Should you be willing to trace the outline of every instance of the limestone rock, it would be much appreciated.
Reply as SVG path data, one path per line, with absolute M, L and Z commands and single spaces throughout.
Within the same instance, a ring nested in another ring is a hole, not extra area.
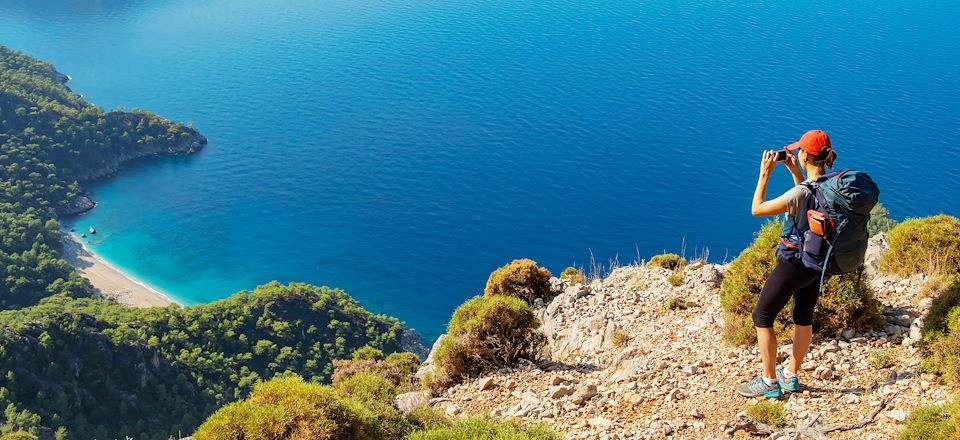
M 415 409 L 419 407 L 428 405 L 430 398 L 430 393 L 426 391 L 413 391 L 411 392 L 403 393 L 396 396 L 394 403 L 402 414 L 407 415 L 411 413 Z

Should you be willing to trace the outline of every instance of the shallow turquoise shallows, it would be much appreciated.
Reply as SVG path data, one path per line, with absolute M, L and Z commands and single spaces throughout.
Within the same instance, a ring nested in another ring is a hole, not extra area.
M 187 304 L 211 301 L 271 280 L 312 282 L 343 288 L 372 310 L 397 316 L 430 337 L 441 332 L 455 306 L 483 289 L 488 272 L 514 258 L 530 257 L 557 273 L 565 267 L 615 258 L 624 263 L 668 250 L 692 255 L 708 248 L 711 261 L 731 259 L 747 244 L 762 221 L 748 215 L 762 147 L 781 147 L 812 127 L 830 132 L 840 156 L 839 166 L 867 170 L 882 187 L 882 200 L 898 218 L 960 211 L 960 37 L 960 1 L 834 1 L 714 2 L 703 0 L 531 1 L 76 0 L 0 1 L 0 42 L 51 62 L 73 78 L 69 86 L 97 105 L 147 108 L 175 120 L 192 121 L 211 141 L 200 156 L 149 160 L 126 167 L 117 178 L 91 185 L 100 206 L 74 222 L 78 228 L 97 227 L 91 247 L 111 262 Z M 788 173 L 776 171 L 771 195 L 789 187 Z

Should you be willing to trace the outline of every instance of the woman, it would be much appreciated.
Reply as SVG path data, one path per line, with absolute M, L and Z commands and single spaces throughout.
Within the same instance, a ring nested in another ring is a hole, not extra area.
M 734 387 L 738 393 L 747 397 L 778 397 L 784 392 L 793 392 L 799 389 L 798 373 L 811 342 L 814 309 L 819 295 L 820 272 L 806 267 L 801 262 L 782 257 L 778 252 L 777 264 L 765 283 L 753 313 L 763 368 L 762 374 L 754 380 Z M 814 204 L 812 193 L 804 184 L 804 171 L 807 181 L 813 181 L 824 175 L 826 167 L 832 167 L 837 156 L 826 133 L 819 130 L 811 130 L 804 134 L 799 141 L 785 147 L 787 151 L 785 165 L 791 173 L 796 186 L 774 200 L 766 200 L 765 196 L 768 180 L 777 163 L 775 151 L 765 151 L 762 157 L 759 180 L 754 194 L 751 211 L 754 216 L 771 216 L 787 213 L 785 231 L 791 231 L 801 236 L 808 229 L 807 212 Z M 792 296 L 794 300 L 792 314 L 794 325 L 793 349 L 792 358 L 785 368 L 776 366 L 778 344 L 774 331 L 774 320 Z M 795 156 L 791 151 L 799 150 Z

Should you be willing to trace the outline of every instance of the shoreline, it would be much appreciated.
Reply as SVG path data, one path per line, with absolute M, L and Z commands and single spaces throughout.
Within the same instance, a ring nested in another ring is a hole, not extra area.
M 112 299 L 125 306 L 142 308 L 147 307 L 165 307 L 173 304 L 181 305 L 162 292 L 150 286 L 112 265 L 91 251 L 71 233 L 62 232 L 63 242 L 63 258 L 76 269 L 79 274 L 90 281 L 94 288 L 102 297 Z

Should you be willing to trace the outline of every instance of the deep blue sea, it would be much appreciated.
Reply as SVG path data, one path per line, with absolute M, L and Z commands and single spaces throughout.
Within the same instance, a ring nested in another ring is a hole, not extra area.
M 515 258 L 530 257 L 557 273 L 567 266 L 618 259 L 624 263 L 665 251 L 699 254 L 707 247 L 711 261 L 730 259 L 745 247 L 762 221 L 748 214 L 762 148 L 780 148 L 812 127 L 828 131 L 839 154 L 838 166 L 868 170 L 882 187 L 882 201 L 897 218 L 960 212 L 960 1 L 753 1 L 373 0 L 0 0 L 0 43 L 45 59 L 73 78 L 69 87 L 101 107 L 146 108 L 175 120 L 190 121 L 211 140 L 201 155 L 144 161 L 127 167 L 115 178 L 89 185 L 100 207 L 75 221 L 77 227 L 95 226 L 100 232 L 88 244 L 102 257 L 187 304 L 208 302 L 271 280 L 311 282 L 343 288 L 370 309 L 399 317 L 429 337 L 441 332 L 455 306 L 482 290 L 489 271 Z M 782 169 L 775 173 L 771 196 L 789 188 L 790 176 Z

